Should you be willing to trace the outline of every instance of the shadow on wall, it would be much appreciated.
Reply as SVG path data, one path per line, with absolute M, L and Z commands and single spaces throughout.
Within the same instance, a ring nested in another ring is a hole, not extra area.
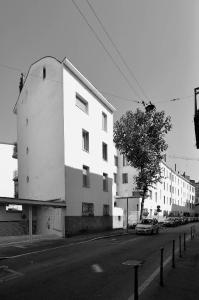
M 67 211 L 65 219 L 65 231 L 67 236 L 80 233 L 101 231 L 108 230 L 112 229 L 112 205 L 113 201 L 112 192 L 112 178 L 108 177 L 110 174 L 105 171 L 100 174 L 91 173 L 88 165 L 82 165 L 82 170 L 66 166 L 65 167 L 65 190 Z

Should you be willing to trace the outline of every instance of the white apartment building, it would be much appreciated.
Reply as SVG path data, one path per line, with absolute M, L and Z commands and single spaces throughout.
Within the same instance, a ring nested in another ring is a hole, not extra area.
M 177 216 L 186 215 L 193 215 L 195 211 L 194 212 L 195 194 L 195 188 L 190 181 L 188 176 L 181 176 L 177 171 L 172 170 L 163 160 L 161 164 L 162 176 L 162 180 L 152 187 L 150 189 L 144 203 L 144 210 L 148 217 L 157 217 L 162 218 L 171 215 Z M 124 197 L 124 199 L 116 199 L 117 206 L 124 208 L 125 214 L 127 213 L 126 197 L 129 196 L 128 210 L 129 210 L 129 217 L 134 214 L 137 218 L 139 215 L 141 202 L 141 198 L 137 192 L 135 186 L 134 177 L 137 171 L 133 167 L 129 166 L 125 156 L 121 155 L 118 155 L 118 197 Z M 157 206 L 161 211 L 157 214 Z
M 17 161 L 13 158 L 13 154 L 14 144 L 10 143 L 6 143 L 0 142 L 0 197 L 14 197 L 15 195 L 15 188 L 13 178 L 14 180 L 15 171 L 17 171 Z
M 65 231 L 69 234 L 89 230 L 97 230 L 113 227 L 112 220 L 114 196 L 113 174 L 116 172 L 114 168 L 113 121 L 114 108 L 92 84 L 66 59 L 61 62 L 52 57 L 45 57 L 32 64 L 22 85 L 20 94 L 14 109 L 17 116 L 18 177 L 19 183 L 19 198 L 54 202 L 65 201 L 66 209 L 45 207 L 37 211 L 37 220 L 42 220 L 40 226 L 42 233 L 56 233 L 63 236 Z

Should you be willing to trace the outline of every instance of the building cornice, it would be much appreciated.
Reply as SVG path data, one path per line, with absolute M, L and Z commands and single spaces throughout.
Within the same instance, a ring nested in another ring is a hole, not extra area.
M 91 92 L 105 105 L 112 113 L 116 110 L 108 101 L 93 85 L 90 81 L 85 78 L 74 66 L 69 60 L 65 58 L 62 63 L 64 67 L 72 72 L 72 74 L 74 74 L 76 78 L 78 78 Z

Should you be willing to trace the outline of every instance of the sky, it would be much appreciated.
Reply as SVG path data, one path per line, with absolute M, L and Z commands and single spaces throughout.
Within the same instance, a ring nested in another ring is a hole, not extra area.
M 194 0 L 55 0 L 0 0 L 0 7 L 0 142 L 15 142 L 17 137 L 16 124 L 16 117 L 12 112 L 19 93 L 18 88 L 20 73 L 27 73 L 30 64 L 44 56 L 54 56 L 58 59 L 68 58 L 72 63 L 117 109 L 114 117 L 115 121 L 128 110 L 144 109 L 138 101 L 152 101 L 156 106 L 157 110 L 163 110 L 171 117 L 173 128 L 167 139 L 168 144 L 167 159 L 168 164 L 174 169 L 175 162 L 179 171 L 190 175 L 192 179 L 199 180 L 199 151 L 196 147 L 193 118 L 194 114 L 194 88 L 199 87 L 199 18 L 197 13 L 199 9 L 199 0 Z M 100 21 L 111 40 L 107 37 L 98 20 Z M 176 98 L 180 100 L 170 101 Z

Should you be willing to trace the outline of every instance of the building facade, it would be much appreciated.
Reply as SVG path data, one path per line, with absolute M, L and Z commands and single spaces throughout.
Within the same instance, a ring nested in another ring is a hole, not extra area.
M 161 175 L 162 177 L 161 182 L 159 182 L 152 187 L 150 187 L 146 198 L 144 204 L 144 213 L 149 217 L 153 217 L 158 216 L 159 218 L 163 218 L 171 215 L 175 216 L 190 215 L 194 215 L 195 211 L 194 209 L 195 199 L 195 188 L 189 177 L 184 175 L 179 174 L 179 172 L 175 171 L 168 166 L 166 162 L 162 161 L 161 166 L 162 173 Z M 129 216 L 134 214 L 134 219 L 139 216 L 141 201 L 141 197 L 136 190 L 136 186 L 134 181 L 134 177 L 137 171 L 132 167 L 128 163 L 124 155 L 118 155 L 119 164 L 118 171 L 118 196 L 121 198 L 123 195 L 124 199 L 117 200 L 117 206 L 123 207 L 126 213 L 126 197 L 129 196 L 129 202 L 128 206 L 129 212 Z
M 21 87 L 20 94 L 14 109 L 17 116 L 17 131 L 19 198 L 47 201 L 66 201 L 66 209 L 46 209 L 38 214 L 38 220 L 42 219 L 43 233 L 52 233 L 59 232 L 63 235 L 65 230 L 68 234 L 89 230 L 98 230 L 112 227 L 112 222 L 114 191 L 113 179 L 114 173 L 113 116 L 114 108 L 82 74 L 66 59 L 61 62 L 52 57 L 46 57 L 31 65 L 28 74 Z M 55 225 L 56 219 L 62 219 L 60 223 Z

